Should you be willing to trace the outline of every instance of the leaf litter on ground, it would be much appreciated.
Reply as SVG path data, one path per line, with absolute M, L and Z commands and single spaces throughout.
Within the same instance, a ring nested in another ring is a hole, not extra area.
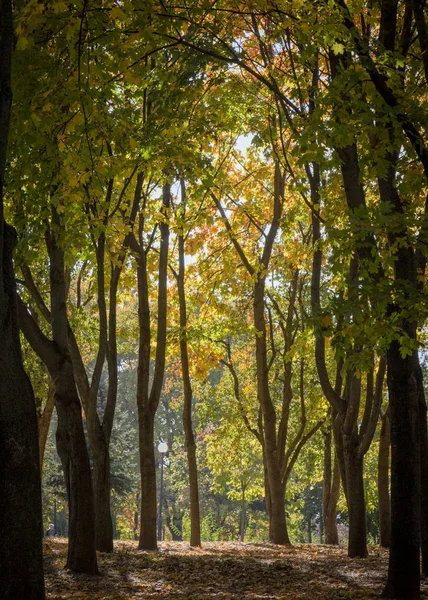
M 384 549 L 372 548 L 368 559 L 348 559 L 345 548 L 314 544 L 297 544 L 288 548 L 265 543 L 234 543 L 228 542 L 204 543 L 202 548 L 192 549 L 185 542 L 161 542 L 157 552 L 141 551 L 135 541 L 117 541 L 114 554 L 98 554 L 98 562 L 101 575 L 97 577 L 67 572 L 63 567 L 66 561 L 67 539 L 49 539 L 44 541 L 46 576 L 46 596 L 48 600 L 73 600 L 79 598 L 90 600 L 315 600 L 367 600 L 378 597 L 386 580 L 388 553 Z M 422 598 L 428 598 L 428 586 L 423 582 Z

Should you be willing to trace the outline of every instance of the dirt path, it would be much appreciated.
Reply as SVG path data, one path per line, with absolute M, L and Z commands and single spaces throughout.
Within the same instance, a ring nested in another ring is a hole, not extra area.
M 314 599 L 337 600 L 366 599 L 378 597 L 385 581 L 387 566 L 387 552 L 376 548 L 371 550 L 370 557 L 364 560 L 346 558 L 346 549 L 317 545 L 297 545 L 290 548 L 283 548 L 266 544 L 206 543 L 200 550 L 191 550 L 187 544 L 177 542 L 161 543 L 159 552 L 137 551 L 137 542 L 116 542 L 114 555 L 99 555 L 99 564 L 102 577 L 91 577 L 69 573 L 62 569 L 66 556 L 66 540 L 55 539 L 44 541 L 45 550 L 47 598 L 51 600 L 70 600 L 80 598 L 91 600 L 257 600 L 310 600 Z M 423 583 L 423 598 L 428 598 L 428 585 Z

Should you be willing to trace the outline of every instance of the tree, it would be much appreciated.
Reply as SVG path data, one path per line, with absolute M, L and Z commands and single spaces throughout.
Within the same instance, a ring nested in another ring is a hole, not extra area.
M 69 506 L 69 542 L 67 567 L 73 571 L 94 574 L 98 572 L 95 545 L 95 521 L 91 473 L 83 426 L 81 405 L 75 381 L 71 356 L 68 343 L 69 329 L 66 298 L 67 298 L 64 259 L 64 252 L 58 242 L 58 236 L 64 228 L 60 215 L 52 201 L 51 208 L 52 219 L 47 234 L 47 242 L 50 266 L 49 272 L 50 288 L 50 316 L 52 332 L 52 341 L 45 336 L 23 302 L 19 300 L 20 324 L 28 341 L 47 366 L 55 386 L 55 404 L 58 416 L 58 423 L 56 435 L 57 448 L 63 467 Z
M 192 404 L 193 394 L 191 384 L 189 365 L 189 358 L 187 338 L 187 314 L 185 284 L 185 243 L 184 224 L 186 220 L 186 195 L 185 182 L 182 177 L 180 181 L 181 191 L 181 202 L 177 216 L 179 221 L 178 242 L 179 266 L 178 273 L 174 272 L 176 277 L 179 300 L 180 328 L 180 349 L 184 399 L 183 404 L 183 425 L 188 463 L 189 479 L 191 535 L 190 540 L 190 546 L 201 546 L 199 498 L 195 440 L 192 422 Z
M 152 248 L 153 238 L 158 224 L 156 223 L 147 243 L 144 239 L 146 218 L 147 195 L 144 196 L 139 218 L 138 235 L 132 239 L 133 248 L 136 253 L 138 290 L 139 340 L 137 394 L 141 483 L 141 513 L 139 549 L 157 549 L 156 524 L 156 478 L 154 448 L 154 421 L 162 389 L 165 365 L 167 322 L 167 280 L 169 237 L 170 183 L 164 183 L 163 187 L 161 212 L 162 220 L 159 224 L 160 235 L 158 277 L 157 283 L 158 297 L 156 349 L 153 378 L 150 385 L 151 343 L 153 324 L 151 318 L 149 288 L 148 253 Z
M 421 373 L 417 351 L 414 347 L 417 333 L 417 315 L 407 313 L 412 294 L 420 289 L 417 274 L 418 267 L 423 273 L 425 261 L 420 249 L 402 245 L 399 240 L 409 235 L 404 221 L 398 229 L 392 228 L 389 235 L 396 248 L 394 275 L 396 289 L 407 290 L 389 306 L 389 312 L 398 320 L 402 335 L 391 342 L 387 352 L 391 431 L 391 545 L 388 578 L 383 596 L 390 598 L 420 598 L 419 570 L 421 495 L 421 448 L 424 453 L 422 468 L 426 469 L 426 407 L 424 401 L 418 418 L 422 390 Z M 402 25 L 401 38 L 398 40 L 399 8 L 397 2 L 383 2 L 381 8 L 379 38 L 379 54 L 374 59 L 370 52 L 366 37 L 360 33 L 344 0 L 339 0 L 337 4 L 340 22 L 344 25 L 349 35 L 347 42 L 355 50 L 361 64 L 368 74 L 383 103 L 377 117 L 386 112 L 388 116 L 387 126 L 390 142 L 388 153 L 389 163 L 384 173 L 379 175 L 379 190 L 382 201 L 390 206 L 390 216 L 405 214 L 406 208 L 397 188 L 396 173 L 398 150 L 402 143 L 401 135 L 397 140 L 395 122 L 399 125 L 419 160 L 426 178 L 428 178 L 428 152 L 425 141 L 417 125 L 409 115 L 407 104 L 410 96 L 400 98 L 394 86 L 394 81 L 376 65 L 376 59 L 399 50 L 404 65 L 411 43 L 412 15 L 413 7 L 422 55 L 425 51 L 424 22 L 423 15 L 416 3 L 406 2 L 404 16 L 400 15 Z M 426 228 L 424 220 L 419 230 L 424 235 Z M 403 340 L 410 346 L 409 352 L 402 347 Z M 427 63 L 420 57 L 423 69 Z M 409 489 L 413 492 L 409 503 Z M 404 80 L 400 75 L 399 80 L 402 86 Z M 424 483 L 426 475 L 423 469 Z M 426 554 L 425 545 L 422 554 Z
M 16 241 L 15 231 L 5 221 L 4 210 L 5 169 L 12 95 L 11 80 L 11 62 L 13 43 L 13 24 L 12 1 L 2 0 L 0 7 L 0 333 L 2 341 L 0 345 L 0 563 L 3 567 L 0 582 L 0 596 L 6 600 L 43 600 L 45 596 L 43 572 L 40 467 L 35 402 L 32 387 L 23 367 L 17 319 L 17 293 L 11 253 Z
M 390 436 L 390 427 L 388 411 L 381 415 L 381 426 L 379 442 L 378 467 L 378 492 L 379 516 L 380 538 L 380 545 L 389 549 L 391 541 L 391 522 L 390 505 L 389 482 Z

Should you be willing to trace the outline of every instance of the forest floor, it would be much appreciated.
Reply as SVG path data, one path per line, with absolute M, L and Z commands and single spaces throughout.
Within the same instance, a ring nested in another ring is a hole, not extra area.
M 372 547 L 368 559 L 347 559 L 345 548 L 313 544 L 299 544 L 288 548 L 256 543 L 204 543 L 202 549 L 192 549 L 184 542 L 162 542 L 158 552 L 138 551 L 136 542 L 115 542 L 115 552 L 109 555 L 99 554 L 98 561 L 101 577 L 94 577 L 68 572 L 63 569 L 66 559 L 67 541 L 63 539 L 49 539 L 44 541 L 47 600 L 74 600 L 81 597 L 90 600 L 305 600 L 321 599 L 326 600 L 365 600 L 378 597 L 385 582 L 388 556 L 387 551 Z M 423 598 L 428 598 L 428 583 L 422 582 Z

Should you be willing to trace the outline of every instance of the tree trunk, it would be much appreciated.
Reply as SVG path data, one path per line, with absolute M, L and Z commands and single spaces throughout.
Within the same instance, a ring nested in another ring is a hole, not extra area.
M 325 543 L 331 545 L 335 545 L 339 544 L 339 541 L 337 525 L 337 503 L 339 498 L 340 486 L 340 473 L 337 460 L 334 461 L 333 480 L 329 502 L 324 515 Z
M 51 420 L 52 415 L 55 404 L 55 389 L 53 383 L 50 383 L 48 390 L 45 407 L 42 414 L 38 420 L 39 451 L 40 453 L 40 463 L 41 473 L 43 470 L 43 463 L 46 444 L 48 434 L 50 426 Z
M 263 470 L 264 480 L 265 498 L 266 508 L 268 519 L 268 523 L 269 541 L 273 543 L 273 530 L 271 514 L 272 510 L 271 505 L 271 501 L 269 485 L 268 473 L 266 463 L 266 454 L 263 446 Z
M 348 542 L 348 556 L 352 558 L 356 557 L 363 558 L 367 557 L 368 553 L 367 548 L 367 533 L 363 473 L 363 461 L 358 458 L 352 450 L 348 451 L 345 446 L 345 463 L 348 492 L 349 535 Z
M 148 550 L 157 550 L 156 522 L 157 509 L 156 496 L 156 476 L 154 446 L 154 415 L 148 407 L 144 410 L 139 410 L 139 446 L 140 462 L 141 488 L 140 535 L 139 542 L 139 549 Z
M 134 240 L 138 250 L 138 262 L 137 271 L 138 285 L 139 345 L 138 360 L 137 401 L 139 432 L 140 473 L 141 477 L 141 508 L 139 549 L 157 549 L 156 520 L 156 473 L 154 447 L 154 421 L 162 390 L 165 367 L 167 320 L 167 287 L 169 232 L 170 185 L 166 182 L 163 187 L 163 197 L 162 212 L 164 219 L 159 226 L 161 238 L 159 256 L 158 287 L 157 335 L 153 379 L 150 390 L 150 370 L 151 326 L 147 264 L 147 250 L 143 246 L 144 214 L 140 213 L 140 235 L 139 244 Z
M 382 415 L 382 420 L 379 443 L 378 466 L 378 501 L 379 513 L 380 545 L 389 549 L 391 541 L 391 520 L 390 507 L 389 484 L 389 461 L 390 439 L 390 425 L 388 412 Z
M 391 542 L 387 582 L 383 593 L 384 597 L 411 600 L 420 598 L 421 495 L 421 450 L 420 437 L 421 433 L 420 414 L 420 397 L 421 373 L 417 351 L 411 351 L 410 355 L 403 356 L 400 340 L 396 339 L 390 345 L 387 352 L 387 361 L 391 441 Z M 390 304 L 389 313 L 400 326 L 404 336 L 415 342 L 417 324 L 403 316 L 415 302 L 414 292 L 419 292 L 419 288 L 416 259 L 414 250 L 411 246 L 401 245 L 400 240 L 409 235 L 403 214 L 406 209 L 395 184 L 396 172 L 395 167 L 401 142 L 396 140 L 394 127 L 388 123 L 388 129 L 393 150 L 388 153 L 389 168 L 384 176 L 377 179 L 381 200 L 392 207 L 392 216 L 400 225 L 399 229 L 395 224 L 387 234 L 391 245 L 397 245 L 394 267 L 394 275 L 395 285 L 400 292 L 399 296 L 400 305 Z
M 98 574 L 95 546 L 95 524 L 93 498 L 90 467 L 83 427 L 81 407 L 74 380 L 72 367 L 70 359 L 65 358 L 54 379 L 55 387 L 55 401 L 58 418 L 58 423 L 56 435 L 57 449 L 63 467 L 68 499 L 69 515 L 69 535 L 68 554 L 66 567 L 72 571 L 93 574 Z
M 100 552 L 104 552 L 108 553 L 113 551 L 113 525 L 111 516 L 110 501 L 110 462 L 109 449 L 102 441 L 97 448 L 92 445 L 93 455 L 93 480 L 95 512 L 96 549 Z
M 285 545 L 290 543 L 286 526 L 284 499 L 284 492 L 282 483 L 277 441 L 276 422 L 276 411 L 270 394 L 269 383 L 269 370 L 267 358 L 267 335 L 265 317 L 265 281 L 272 253 L 272 249 L 279 227 L 283 209 L 284 195 L 284 181 L 279 162 L 276 160 L 274 175 L 274 197 L 272 218 L 261 255 L 258 260 L 257 269 L 251 264 L 233 233 L 226 214 L 214 192 L 210 192 L 228 231 L 231 241 L 246 269 L 255 282 L 253 289 L 253 320 L 256 332 L 255 338 L 256 352 L 257 382 L 257 395 L 262 414 L 264 462 L 267 471 L 269 491 L 270 510 L 269 514 L 271 539 L 273 543 Z
M 310 515 L 307 519 L 306 524 L 306 541 L 308 544 L 312 544 L 312 524 Z
M 324 448 L 324 473 L 323 496 L 323 519 L 325 535 L 325 543 L 331 545 L 335 545 L 339 543 L 336 519 L 336 511 L 340 488 L 340 474 L 338 462 L 336 458 L 334 460 L 334 465 L 332 469 L 332 435 L 331 426 L 324 434 L 325 443 Z
M 89 459 L 83 427 L 81 406 L 75 382 L 71 357 L 68 344 L 67 296 L 64 263 L 64 253 L 57 242 L 57 232 L 64 228 L 56 207 L 52 201 L 51 208 L 53 226 L 48 235 L 48 246 L 50 262 L 50 279 L 51 319 L 53 339 L 56 350 L 56 370 L 51 374 L 55 387 L 55 401 L 58 417 L 58 424 L 56 436 L 58 453 L 62 462 L 68 495 L 69 513 L 69 539 L 67 567 L 73 571 L 94 574 L 98 573 L 95 544 L 95 524 L 93 496 Z
M 246 505 L 245 490 L 245 486 L 242 486 L 241 500 L 240 521 L 240 541 L 244 543 L 245 535 L 246 513 Z
M 266 334 L 266 329 L 264 313 L 264 281 L 258 281 L 254 287 L 254 323 L 258 333 L 256 337 L 256 352 L 258 395 L 263 414 L 263 427 L 265 444 L 266 464 L 269 484 L 271 508 L 272 538 L 273 543 L 283 545 L 290 544 L 286 524 L 283 488 L 281 482 L 281 475 L 278 461 L 276 427 L 276 416 L 274 407 L 270 396 L 267 361 Z
M 179 249 L 179 271 L 177 279 L 177 283 L 179 299 L 180 321 L 180 348 L 183 385 L 184 404 L 183 407 L 183 424 L 188 464 L 190 501 L 190 516 L 191 526 L 190 545 L 193 547 L 201 546 L 200 515 L 199 504 L 198 477 L 196 455 L 196 445 L 193 431 L 192 418 L 192 402 L 193 396 L 190 377 L 187 341 L 187 314 L 184 277 L 185 275 L 185 254 L 183 233 L 180 232 L 178 243 Z M 182 201 L 183 209 L 185 206 L 185 188 L 184 181 L 181 179 Z
M 42 543 L 42 520 L 40 466 L 35 400 L 31 384 L 24 370 L 17 321 L 17 296 L 12 254 L 16 239 L 15 231 L 5 223 L 3 209 L 3 192 L 11 106 L 12 102 L 11 75 L 11 62 L 14 34 L 12 1 L 1 0 L 0 11 L 0 341 L 0 563 L 1 567 L 0 586 L 0 599 L 5 600 L 43 600 L 45 596 L 44 589 Z
M 420 472 L 419 421 L 417 371 L 418 364 L 417 352 L 413 352 L 411 356 L 402 357 L 399 341 L 393 341 L 387 353 L 388 368 L 387 383 L 388 381 L 391 434 L 391 543 L 387 583 L 382 595 L 387 598 L 397 598 L 401 600 L 418 600 L 420 596 Z
M 428 449 L 427 426 L 427 410 L 421 370 L 419 369 L 418 387 L 419 393 L 419 423 L 421 474 L 421 552 L 422 558 L 421 565 L 422 573 L 425 578 L 428 574 Z
M 44 600 L 44 589 L 42 545 L 42 519 L 39 453 L 35 402 L 31 384 L 23 368 L 16 316 L 16 291 L 12 263 L 13 233 L 0 216 L 0 255 L 2 259 L 0 277 L 0 331 L 1 335 L 0 352 L 0 563 L 1 567 L 0 588 L 0 598 L 7 600 Z

